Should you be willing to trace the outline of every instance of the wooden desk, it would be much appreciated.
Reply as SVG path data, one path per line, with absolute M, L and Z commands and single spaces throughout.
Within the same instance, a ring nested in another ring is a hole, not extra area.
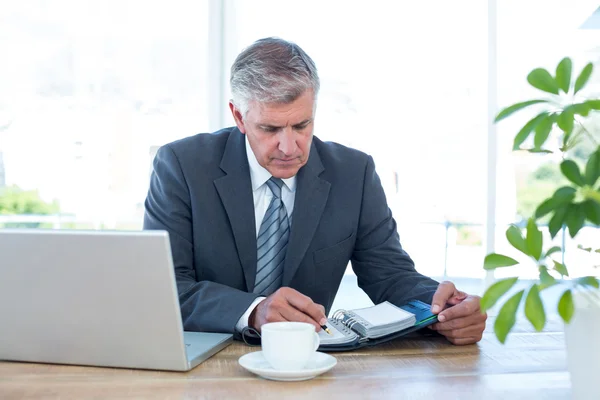
M 236 343 L 187 373 L 181 373 L 35 364 L 0 362 L 0 399 L 33 398 L 138 398 L 177 399 L 210 398 L 226 399 L 233 398 L 287 399 L 292 398 L 326 399 L 347 398 L 405 399 L 511 399 L 568 399 L 571 391 L 566 365 L 563 335 L 560 331 L 539 333 L 522 331 L 510 337 L 506 345 L 499 344 L 491 333 L 486 333 L 484 339 L 477 345 L 462 347 L 451 345 L 442 338 L 420 338 L 413 340 L 400 340 L 374 348 L 346 353 L 335 353 L 338 363 L 334 369 L 310 381 L 298 382 L 274 382 L 259 378 L 243 369 L 237 361 L 242 354 L 259 349 Z

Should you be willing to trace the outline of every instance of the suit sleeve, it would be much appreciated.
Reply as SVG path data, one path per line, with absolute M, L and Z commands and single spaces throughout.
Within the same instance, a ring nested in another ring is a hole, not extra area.
M 166 230 L 169 235 L 184 329 L 190 331 L 223 332 L 235 333 L 235 325 L 257 296 L 219 283 L 208 281 L 197 281 L 194 265 L 194 249 L 192 215 L 189 190 L 179 161 L 173 150 L 168 145 L 160 148 L 154 161 L 154 168 L 151 178 L 149 191 L 145 203 L 144 229 L 153 230 Z
M 402 305 L 413 299 L 417 299 L 430 304 L 434 293 L 438 286 L 438 282 L 423 275 L 416 271 L 413 261 L 401 246 L 397 229 L 396 223 L 387 204 L 384 191 L 379 178 L 375 170 L 373 159 L 369 157 L 367 162 L 364 179 L 362 203 L 356 242 L 352 257 L 352 266 L 357 276 L 359 285 L 371 299 L 376 304 L 387 300 L 396 305 Z

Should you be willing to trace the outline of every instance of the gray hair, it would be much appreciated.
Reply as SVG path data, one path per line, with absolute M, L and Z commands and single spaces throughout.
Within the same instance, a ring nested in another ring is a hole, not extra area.
M 231 75 L 230 80 L 233 103 L 245 117 L 248 110 L 248 103 L 252 101 L 276 103 L 291 103 L 301 96 L 307 89 L 312 89 L 316 100 L 320 86 L 320 82 L 315 64 L 311 58 L 296 44 L 279 38 L 269 37 L 257 41 L 242 51 L 237 57 L 231 68 Z

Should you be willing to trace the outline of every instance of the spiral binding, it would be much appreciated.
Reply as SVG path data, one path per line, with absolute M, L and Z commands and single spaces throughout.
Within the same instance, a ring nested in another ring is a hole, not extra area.
M 358 319 L 354 316 L 353 316 L 346 319 L 342 322 L 349 327 L 351 330 L 355 324 L 359 323 Z
M 345 310 L 341 309 L 336 311 L 335 311 L 332 317 L 334 320 L 338 321 L 345 326 L 351 329 L 357 324 L 361 325 L 365 329 L 371 325 L 366 321 L 352 312 Z
M 329 322 L 336 327 L 335 328 L 342 332 L 345 336 L 353 335 L 357 334 L 354 332 L 348 327 L 344 324 L 343 324 L 341 320 L 335 319 L 329 320 L 331 321 Z
M 347 312 L 346 310 L 340 309 L 336 311 L 335 311 L 332 317 L 333 319 L 338 320 L 343 320 Z

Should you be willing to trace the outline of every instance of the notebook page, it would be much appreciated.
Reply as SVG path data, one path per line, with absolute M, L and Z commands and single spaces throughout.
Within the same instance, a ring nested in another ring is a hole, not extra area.
M 354 339 L 355 335 L 351 333 L 351 337 L 346 335 L 336 328 L 337 327 L 328 321 L 326 325 L 330 331 L 331 335 L 323 330 L 319 331 L 318 334 L 322 345 L 323 344 L 329 344 L 350 342 Z
M 413 314 L 397 307 L 386 301 L 375 306 L 359 309 L 352 310 L 354 314 L 362 318 L 372 326 L 386 325 L 392 323 L 409 319 L 413 317 Z

